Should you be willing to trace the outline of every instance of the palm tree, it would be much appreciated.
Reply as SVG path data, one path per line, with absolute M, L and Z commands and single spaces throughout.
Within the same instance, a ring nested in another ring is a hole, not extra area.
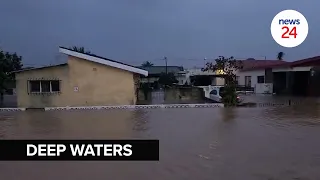
M 148 61 L 144 61 L 146 62 L 142 63 L 142 67 L 150 67 L 154 65 L 154 64 Z
M 152 67 L 154 64 L 149 61 L 144 61 L 146 62 L 143 62 L 141 66 L 144 68 L 147 67 Z M 148 87 L 150 85 L 149 82 L 150 84 L 149 80 L 149 76 L 147 76 Z
M 69 48 L 75 51 L 80 53 L 91 54 L 91 52 L 89 51 L 85 51 L 84 47 L 80 47 L 74 46 L 71 48 Z
M 279 60 L 283 60 L 283 58 L 285 54 L 284 52 L 279 52 L 277 55 L 277 59 Z

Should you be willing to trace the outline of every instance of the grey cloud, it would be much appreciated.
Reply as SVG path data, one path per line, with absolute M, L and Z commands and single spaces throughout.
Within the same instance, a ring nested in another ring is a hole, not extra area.
M 0 28 L 0 45 L 3 49 L 16 52 L 23 56 L 25 64 L 46 64 L 60 61 L 61 57 L 58 53 L 58 46 L 71 46 L 75 45 L 84 46 L 96 54 L 133 64 L 139 64 L 143 61 L 150 60 L 157 64 L 162 64 L 161 57 L 167 56 L 171 65 L 202 65 L 204 57 L 212 58 L 221 55 L 240 57 L 250 57 L 261 58 L 266 55 L 268 59 L 274 59 L 277 52 L 282 51 L 286 52 L 286 59 L 291 60 L 318 55 L 318 51 L 319 27 L 317 18 L 319 17 L 317 8 L 320 4 L 317 0 L 311 0 L 304 2 L 296 0 L 268 1 L 244 0 L 227 0 L 223 1 L 201 0 L 92 0 L 57 0 L 53 1 L 45 0 L 4 0 L 0 7 L 0 16 L 3 22 Z M 291 49 L 282 48 L 273 41 L 270 32 L 270 24 L 273 17 L 282 10 L 287 8 L 296 9 L 303 13 L 309 21 L 309 35 L 307 39 L 301 46 Z

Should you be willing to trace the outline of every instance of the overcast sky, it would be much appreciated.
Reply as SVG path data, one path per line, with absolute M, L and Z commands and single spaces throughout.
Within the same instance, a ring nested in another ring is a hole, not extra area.
M 271 0 L 267 1 L 257 0 L 225 0 L 221 1 L 213 0 L 1 0 L 0 11 L 1 22 L 0 29 L 0 46 L 4 51 L 16 52 L 23 57 L 23 63 L 28 64 L 44 65 L 62 62 L 64 57 L 58 54 L 58 46 L 83 46 L 95 54 L 116 60 L 136 65 L 148 60 L 158 65 L 163 65 L 162 57 L 167 56 L 169 65 L 201 66 L 204 58 L 212 59 L 220 55 L 242 58 L 249 58 L 264 59 L 263 55 L 270 59 L 275 59 L 278 51 L 286 52 L 285 59 L 289 61 L 307 57 L 319 55 L 320 40 L 319 6 L 320 0 Z M 276 14 L 285 9 L 294 9 L 299 11 L 307 18 L 309 25 L 309 35 L 303 44 L 295 48 L 289 49 L 280 47 L 272 38 L 270 31 L 270 25 L 273 18 Z

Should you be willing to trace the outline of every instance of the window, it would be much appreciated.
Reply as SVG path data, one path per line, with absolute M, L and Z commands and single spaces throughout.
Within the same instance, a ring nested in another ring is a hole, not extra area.
M 30 92 L 40 92 L 40 81 L 29 81 L 30 87 Z
M 51 81 L 51 92 L 60 92 L 60 81 Z
M 257 76 L 257 83 L 264 83 L 265 81 L 265 77 L 263 76 Z
M 50 81 L 41 81 L 41 92 L 47 92 L 45 93 L 50 92 Z
M 245 86 L 250 87 L 251 87 L 251 76 L 245 76 Z
M 45 93 L 60 92 L 60 81 L 58 80 L 44 80 L 42 81 L 29 81 L 30 89 L 29 89 L 31 93 Z

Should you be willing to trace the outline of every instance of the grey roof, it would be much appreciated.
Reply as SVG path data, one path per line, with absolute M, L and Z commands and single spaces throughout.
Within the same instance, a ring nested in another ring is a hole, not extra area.
M 155 66 L 145 67 L 139 66 L 138 68 L 144 69 L 144 70 L 148 71 L 149 74 L 158 74 L 165 73 L 166 71 L 166 66 Z M 183 67 L 179 66 L 167 66 L 167 72 L 170 73 L 176 73 L 180 71 L 183 71 L 184 69 Z
M 62 66 L 66 66 L 67 64 L 68 63 L 65 63 L 61 64 L 51 65 L 39 67 L 34 68 L 36 67 L 29 67 L 20 69 L 22 70 L 13 71 L 13 73 L 17 73 L 26 71 L 35 70 L 47 68 L 55 67 Z

